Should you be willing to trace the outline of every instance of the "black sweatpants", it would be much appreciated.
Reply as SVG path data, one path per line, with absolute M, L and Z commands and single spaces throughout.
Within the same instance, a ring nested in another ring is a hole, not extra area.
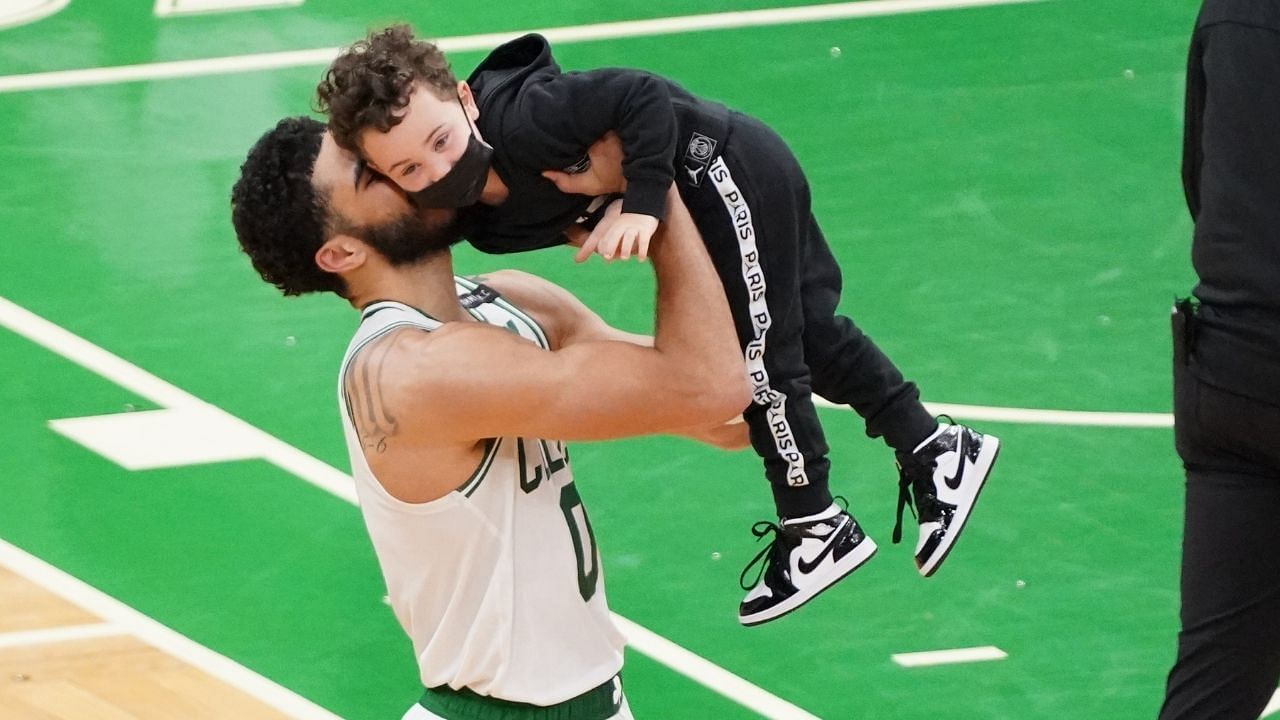
M 909 452 L 936 428 L 936 422 L 920 403 L 917 389 L 849 318 L 835 314 L 841 291 L 841 273 L 811 211 L 809 186 L 797 161 L 780 137 L 765 125 L 745 115 L 733 113 L 723 152 L 697 178 L 679 177 L 676 184 L 697 225 L 723 282 L 754 388 L 753 403 L 744 414 L 754 448 L 762 458 L 780 516 L 815 514 L 830 504 L 828 447 L 811 398 L 814 391 L 835 403 L 848 404 L 866 420 L 868 435 L 883 438 L 894 449 Z
M 1196 377 L 1198 359 L 1175 315 L 1174 409 L 1176 446 L 1187 473 L 1181 585 L 1181 625 L 1176 662 L 1169 674 L 1160 720 L 1255 720 L 1280 683 L 1280 441 L 1280 406 L 1221 389 Z

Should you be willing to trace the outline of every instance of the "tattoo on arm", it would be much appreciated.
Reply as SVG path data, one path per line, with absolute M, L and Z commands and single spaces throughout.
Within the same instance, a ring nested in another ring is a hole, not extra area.
M 388 441 L 397 435 L 399 428 L 395 415 L 385 396 L 385 367 L 388 356 L 404 336 L 404 332 L 394 332 L 372 343 L 361 350 L 347 370 L 344 380 L 345 391 L 353 420 L 362 445 L 366 451 L 380 454 L 386 452 Z

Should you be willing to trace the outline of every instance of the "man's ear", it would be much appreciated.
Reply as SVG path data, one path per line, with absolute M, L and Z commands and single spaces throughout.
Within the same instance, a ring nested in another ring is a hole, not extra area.
M 477 120 L 479 115 L 478 107 L 475 101 L 475 97 L 466 81 L 458 81 L 457 92 L 467 117 L 473 122 Z
M 315 255 L 315 261 L 318 267 L 328 273 L 340 274 L 352 271 L 362 266 L 367 258 L 367 249 L 362 243 L 347 235 L 338 235 L 326 241 L 317 251 Z

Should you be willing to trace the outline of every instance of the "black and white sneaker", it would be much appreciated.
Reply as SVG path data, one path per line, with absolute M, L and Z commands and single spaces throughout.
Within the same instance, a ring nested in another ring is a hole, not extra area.
M 835 503 L 817 515 L 781 520 L 780 525 L 765 521 L 757 522 L 751 530 L 758 540 L 773 532 L 774 538 L 744 569 L 739 579 L 743 589 L 749 591 L 739 606 L 739 621 L 746 626 L 756 625 L 781 617 L 802 605 L 862 565 L 875 554 L 877 547 L 848 512 Z M 763 561 L 754 583 L 748 585 L 744 580 L 752 568 Z
M 944 418 L 949 422 L 943 425 L 910 454 L 898 453 L 897 458 L 900 476 L 897 518 L 892 538 L 894 543 L 900 542 L 903 508 L 914 504 L 920 532 L 915 551 L 915 562 L 920 573 L 926 577 L 931 576 L 945 560 L 966 524 L 998 454 L 1000 444 L 997 437 L 981 434 L 965 426 L 951 423 L 950 418 Z

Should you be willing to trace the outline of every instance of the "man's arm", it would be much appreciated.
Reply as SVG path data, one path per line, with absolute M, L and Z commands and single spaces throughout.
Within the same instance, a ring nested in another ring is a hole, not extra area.
M 601 341 L 621 341 L 652 348 L 654 341 L 653 336 L 627 332 L 613 327 L 568 290 L 539 276 L 518 270 L 504 269 L 473 279 L 492 288 L 532 317 L 548 336 L 553 351 L 578 343 Z
M 513 302 L 537 321 L 549 338 L 554 350 L 578 343 L 609 341 L 627 342 L 646 347 L 653 347 L 653 336 L 626 332 L 610 325 L 568 290 L 541 277 L 517 270 L 500 270 L 477 279 Z M 750 445 L 747 427 L 740 417 L 735 417 L 726 422 L 718 422 L 673 430 L 672 434 L 695 440 L 724 450 L 741 450 Z
M 740 412 L 750 401 L 750 391 L 724 293 L 691 219 L 673 192 L 671 215 L 653 255 L 658 282 L 657 327 L 652 348 L 616 340 L 572 340 L 550 353 L 502 329 L 471 323 L 452 323 L 432 333 L 412 333 L 387 350 L 388 371 L 379 394 L 386 414 L 396 418 L 402 431 L 428 442 L 446 444 L 509 435 L 574 440 L 611 438 L 665 432 L 724 422 Z

